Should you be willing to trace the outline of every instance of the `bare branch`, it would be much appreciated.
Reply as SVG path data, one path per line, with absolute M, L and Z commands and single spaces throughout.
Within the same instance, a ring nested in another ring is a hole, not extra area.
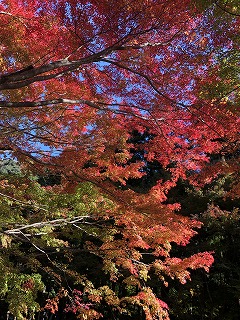
M 0 108 L 28 108 L 44 106 L 48 106 L 58 104 L 75 104 L 77 105 L 82 104 L 86 104 L 92 107 L 99 109 L 101 109 L 101 107 L 100 107 L 93 101 L 81 99 L 77 100 L 73 99 L 66 99 L 58 98 L 60 99 L 55 99 L 38 101 L 34 101 L 16 102 L 12 102 L 0 101 Z
M 19 226 L 18 228 L 6 230 L 4 232 L 5 234 L 12 235 L 22 234 L 23 230 L 34 228 L 40 229 L 47 226 L 56 227 L 63 226 L 68 224 L 72 224 L 73 225 L 77 223 L 84 223 L 84 219 L 88 219 L 93 217 L 88 215 L 87 215 L 85 216 L 80 216 L 69 218 L 64 218 L 56 219 L 48 221 L 43 221 L 30 224 L 22 226 Z
M 24 202 L 8 195 L 4 194 L 0 192 L 0 196 L 3 196 L 1 197 L 6 198 L 18 203 L 19 204 L 24 206 L 28 206 L 28 207 L 30 206 L 41 210 L 46 211 L 48 212 L 49 211 L 44 208 L 39 206 L 32 203 L 30 203 Z

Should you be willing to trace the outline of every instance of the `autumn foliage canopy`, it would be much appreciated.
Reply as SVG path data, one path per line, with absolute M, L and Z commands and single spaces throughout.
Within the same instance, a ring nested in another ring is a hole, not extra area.
M 60 300 L 66 300 L 65 312 L 73 313 L 81 319 L 97 319 L 103 317 L 101 306 L 106 305 L 116 312 L 127 315 L 136 307 L 149 319 L 168 319 L 168 306 L 150 283 L 152 278 L 157 278 L 161 286 L 168 286 L 168 279 L 176 278 L 183 284 L 190 279 L 191 269 L 204 268 L 207 272 L 214 260 L 211 252 L 198 252 L 188 257 L 176 257 L 171 254 L 172 245 L 186 246 L 202 225 L 198 220 L 178 214 L 180 204 L 168 202 L 168 193 L 179 181 L 188 179 L 196 186 L 202 186 L 222 172 L 234 175 L 238 165 L 234 157 L 226 157 L 239 151 L 239 103 L 237 64 L 239 17 L 232 7 L 225 6 L 222 14 L 216 15 L 214 3 L 205 8 L 189 0 L 132 0 L 29 1 L 3 0 L 0 5 L 0 147 L 2 158 L 13 158 L 21 168 L 21 174 L 1 178 L 1 232 L 2 242 L 0 266 L 1 272 L 0 291 L 9 303 L 9 310 L 21 320 L 40 310 L 36 301 L 37 293 L 49 289 L 46 273 L 50 275 L 57 294 L 53 297 L 47 296 L 42 307 L 54 313 L 58 311 Z M 154 161 L 158 162 L 165 173 L 148 192 L 140 193 L 133 190 L 128 183 L 129 179 L 139 179 L 146 174 L 144 167 Z M 87 266 L 83 264 L 84 256 L 94 260 L 105 280 L 97 282 L 92 278 L 91 263 Z M 37 177 L 49 175 L 58 176 L 58 183 L 39 184 Z M 147 136 L 146 141 L 134 145 L 132 137 L 134 131 Z M 239 186 L 234 184 L 228 193 L 234 196 L 239 192 Z M 212 155 L 221 155 L 215 163 L 210 162 Z M 116 289 L 116 283 L 125 288 L 122 292 Z M 133 161 L 133 152 L 142 154 Z M 20 302 L 16 306 L 16 296 Z

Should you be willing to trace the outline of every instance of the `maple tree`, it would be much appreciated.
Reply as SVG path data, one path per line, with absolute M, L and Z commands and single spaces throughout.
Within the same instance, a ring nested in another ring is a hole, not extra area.
M 179 181 L 176 187 L 171 190 L 168 195 L 168 202 L 176 201 L 181 203 L 181 214 L 189 216 L 189 212 L 203 222 L 203 226 L 196 236 L 191 239 L 190 243 L 183 251 L 181 247 L 173 247 L 172 254 L 179 256 L 187 256 L 195 252 L 196 248 L 200 251 L 204 249 L 210 251 L 214 251 L 214 262 L 209 275 L 201 271 L 203 270 L 196 270 L 192 276 L 192 281 L 181 287 L 174 279 L 169 285 L 169 288 L 163 291 L 163 300 L 169 304 L 171 319 L 217 319 L 221 318 L 228 319 L 238 319 L 239 313 L 239 277 L 238 266 L 240 257 L 239 252 L 239 196 L 233 198 L 230 192 L 232 181 L 236 176 L 229 174 L 220 175 L 210 183 L 200 187 L 195 187 L 188 181 Z
M 190 269 L 204 268 L 207 272 L 214 259 L 210 252 L 199 252 L 183 259 L 171 256 L 171 244 L 186 245 L 201 225 L 200 221 L 177 214 L 179 203 L 166 203 L 168 193 L 180 179 L 186 179 L 189 172 L 202 172 L 201 176 L 191 175 L 189 179 L 196 184 L 204 184 L 223 171 L 234 175 L 238 165 L 234 158 L 225 159 L 213 167 L 206 166 L 212 153 L 225 155 L 238 151 L 239 120 L 237 82 L 237 61 L 239 17 L 234 8 L 232 16 L 226 5 L 223 12 L 231 18 L 221 21 L 212 14 L 214 5 L 202 11 L 190 0 L 179 1 L 167 0 L 161 2 L 152 0 L 133 1 L 121 0 L 87 1 L 28 1 L 2 0 L 0 4 L 1 75 L 0 80 L 1 99 L 0 104 L 0 149 L 3 155 L 16 159 L 21 166 L 21 174 L 1 178 L 2 266 L 3 271 L 1 293 L 8 300 L 10 311 L 22 320 L 37 311 L 36 296 L 38 291 L 44 291 L 44 283 L 41 279 L 41 269 L 51 274 L 60 292 L 46 302 L 46 309 L 56 313 L 61 299 L 70 299 L 71 303 L 65 308 L 81 318 L 94 319 L 102 317 L 100 305 L 106 305 L 119 314 L 130 313 L 133 305 L 144 312 L 146 319 L 168 319 L 168 307 L 148 285 L 148 280 L 153 274 L 167 287 L 169 278 L 177 278 L 183 284 L 190 278 Z M 108 280 L 97 286 L 88 279 L 86 270 L 77 271 L 70 267 L 75 249 L 99 258 L 103 271 L 108 274 Z M 144 163 L 158 161 L 168 175 L 156 182 L 146 194 L 140 194 L 128 188 L 127 180 L 144 176 Z M 131 141 L 133 129 L 142 134 L 147 131 L 151 136 L 142 146 L 140 158 L 133 162 L 132 155 L 134 146 Z M 35 174 L 44 176 L 48 172 L 59 177 L 59 184 L 41 186 L 35 179 Z M 135 288 L 131 294 L 118 294 L 110 286 L 120 279 L 125 286 Z M 72 292 L 67 288 L 66 275 L 77 285 Z M 26 273 L 23 264 L 28 266 Z M 230 64 L 232 72 L 227 71 Z M 222 5 L 218 1 L 218 10 Z M 27 251 L 29 256 L 22 256 Z

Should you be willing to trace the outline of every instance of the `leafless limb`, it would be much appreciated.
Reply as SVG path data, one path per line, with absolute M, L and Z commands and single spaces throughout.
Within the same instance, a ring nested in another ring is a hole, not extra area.
M 23 206 L 28 206 L 28 207 L 30 206 L 44 211 L 48 212 L 48 210 L 44 208 L 34 204 L 35 203 L 30 203 L 24 202 L 8 195 L 4 194 L 0 192 L 0 195 L 1 197 L 9 199 Z

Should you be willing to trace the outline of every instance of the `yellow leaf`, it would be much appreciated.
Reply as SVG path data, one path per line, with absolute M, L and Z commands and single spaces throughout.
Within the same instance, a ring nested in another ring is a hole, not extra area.
M 12 238 L 9 236 L 5 234 L 4 233 L 1 237 L 2 247 L 7 248 L 9 248 L 11 245 Z

